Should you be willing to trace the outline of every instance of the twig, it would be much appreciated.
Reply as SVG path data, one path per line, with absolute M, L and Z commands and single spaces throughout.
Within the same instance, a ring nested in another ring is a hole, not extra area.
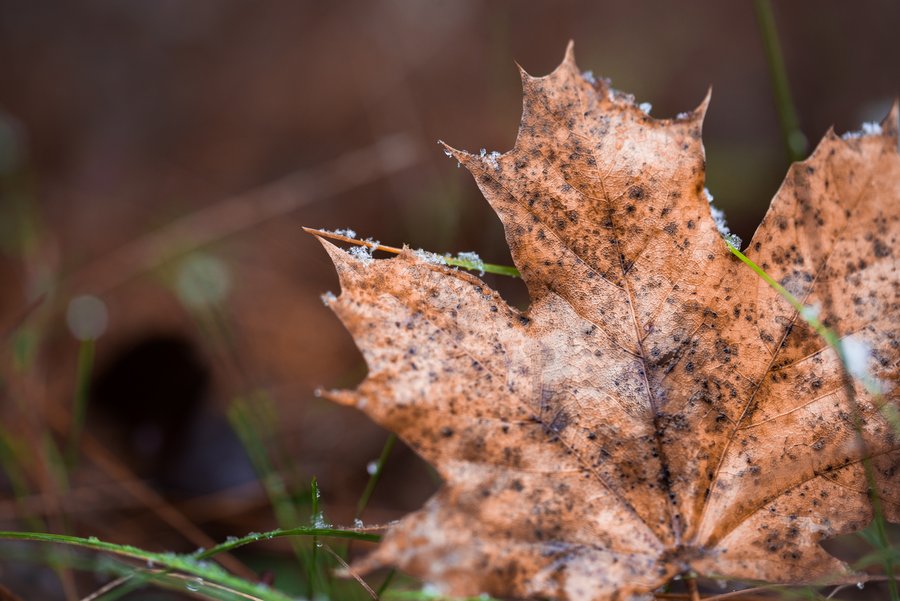
M 689 573 L 685 578 L 685 579 L 690 597 L 690 601 L 701 601 L 701 600 L 697 583 L 697 576 L 693 573 Z
M 477 264 L 470 260 L 462 258 L 457 258 L 429 253 L 446 265 L 453 267 L 460 267 L 471 270 L 479 271 L 512 277 L 520 277 L 520 273 L 515 267 L 479 262 Z M 305 232 L 318 237 L 335 240 L 368 248 L 374 251 L 380 251 L 395 254 L 403 253 L 403 249 L 391 246 L 384 245 L 371 240 L 362 240 L 334 232 L 306 227 L 302 227 Z
M 354 571 L 348 563 L 328 545 L 323 543 L 322 546 L 341 566 L 345 572 L 353 577 L 369 594 L 374 601 L 379 601 L 379 595 L 364 580 L 356 571 Z
M 110 592 L 122 586 L 128 582 L 133 578 L 133 574 L 128 574 L 115 579 L 107 583 L 81 599 L 80 601 L 95 601 Z

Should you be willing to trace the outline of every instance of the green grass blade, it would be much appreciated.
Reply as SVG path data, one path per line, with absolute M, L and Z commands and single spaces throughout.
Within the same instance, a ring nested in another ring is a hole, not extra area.
M 304 536 L 341 538 L 373 542 L 378 542 L 381 538 L 378 534 L 333 528 L 300 527 L 289 529 L 282 529 L 261 533 L 252 533 L 240 538 L 234 538 L 207 550 L 189 555 L 150 552 L 136 547 L 105 542 L 94 538 L 84 538 L 64 535 L 34 532 L 16 532 L 0 531 L 0 539 L 33 541 L 69 545 L 145 562 L 148 569 L 165 568 L 200 578 L 210 587 L 242 594 L 267 601 L 285 601 L 291 598 L 275 589 L 261 588 L 259 584 L 249 582 L 228 573 L 218 565 L 205 561 L 217 554 L 259 541 L 282 537 Z M 184 589 L 184 578 L 176 575 L 180 590 Z
M 91 374 L 92 374 L 96 347 L 94 339 L 88 338 L 80 343 L 77 360 L 75 389 L 73 399 L 72 418 L 67 460 L 70 466 L 75 465 L 78 457 L 80 441 L 85 422 Z
M 146 551 L 129 545 L 122 545 L 101 541 L 97 539 L 45 533 L 0 531 L 0 539 L 32 541 L 67 545 L 109 553 L 146 563 L 150 570 L 160 567 L 201 578 L 205 581 L 250 596 L 244 598 L 259 599 L 265 601 L 291 601 L 290 597 L 274 589 L 263 590 L 256 584 L 231 575 L 219 566 L 190 555 L 180 555 L 172 553 L 158 553 Z
M 355 516 L 356 520 L 360 518 L 370 499 L 376 487 L 382 473 L 385 464 L 397 441 L 397 436 L 391 433 L 387 438 L 379 457 L 376 463 L 374 472 L 371 474 L 366 486 L 358 501 Z

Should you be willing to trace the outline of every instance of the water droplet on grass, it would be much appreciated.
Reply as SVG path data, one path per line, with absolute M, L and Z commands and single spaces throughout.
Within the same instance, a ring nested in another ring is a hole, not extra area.
M 203 587 L 204 583 L 203 579 L 198 577 L 199 578 L 192 578 L 186 582 L 185 587 L 188 591 L 194 592 L 198 591 Z
M 80 341 L 95 340 L 101 336 L 107 328 L 108 322 L 108 313 L 106 305 L 102 300 L 95 296 L 89 295 L 74 297 L 70 302 L 66 312 L 66 322 L 72 335 Z

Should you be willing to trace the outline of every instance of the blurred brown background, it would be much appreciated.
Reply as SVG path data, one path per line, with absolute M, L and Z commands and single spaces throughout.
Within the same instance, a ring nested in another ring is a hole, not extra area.
M 157 549 L 192 550 L 202 540 L 276 527 L 271 505 L 227 414 L 237 400 L 261 423 L 260 443 L 301 508 L 312 476 L 318 476 L 329 520 L 347 525 L 387 434 L 354 412 L 314 398 L 315 386 L 354 386 L 366 370 L 348 335 L 318 297 L 338 284 L 325 254 L 299 227 L 353 228 L 364 237 L 442 252 L 477 250 L 487 262 L 510 263 L 500 226 L 466 172 L 444 157 L 435 140 L 466 149 L 508 150 L 515 138 L 521 103 L 516 61 L 532 74 L 545 74 L 558 65 L 568 39 L 575 39 L 577 62 L 666 116 L 694 108 L 712 85 L 713 96 L 705 127 L 709 187 L 736 232 L 748 240 L 788 166 L 753 6 L 748 2 L 560 2 L 449 0 L 395 1 L 100 0 L 62 1 L 0 0 L 0 387 L 0 530 L 47 528 Z M 813 146 L 832 123 L 841 132 L 883 117 L 898 91 L 900 3 L 891 0 L 776 3 L 776 17 L 801 125 Z M 88 293 L 104 301 L 109 325 L 98 339 L 87 394 L 87 418 L 77 459 L 60 479 L 49 441 L 66 450 L 81 344 L 65 323 L 71 299 Z M 428 469 L 406 450 L 395 449 L 364 519 L 383 523 L 419 506 L 437 486 Z M 64 591 L 55 575 L 18 557 L 34 547 L 0 543 L 0 582 L 27 598 L 61 598 Z M 520 283 L 486 275 L 514 304 L 528 303 Z M 81 580 L 67 586 L 87 595 L 92 585 Z

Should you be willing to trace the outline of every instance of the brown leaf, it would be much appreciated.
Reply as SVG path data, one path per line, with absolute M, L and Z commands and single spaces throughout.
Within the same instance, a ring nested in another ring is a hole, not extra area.
M 627 96 L 580 76 L 570 47 L 563 63 L 547 77 L 522 76 L 525 98 L 519 135 L 512 152 L 483 156 L 449 149 L 466 166 L 503 222 L 511 252 L 533 299 L 529 310 L 519 313 L 474 276 L 426 261 L 410 250 L 391 260 L 365 260 L 323 241 L 340 275 L 343 293 L 330 304 L 356 339 L 370 370 L 358 390 L 328 393 L 336 401 L 356 406 L 400 437 L 438 470 L 446 484 L 425 506 L 391 529 L 379 549 L 359 567 L 395 565 L 452 593 L 584 600 L 641 599 L 679 573 L 787 583 L 848 579 L 849 568 L 819 547 L 820 539 L 860 529 L 872 518 L 863 462 L 869 456 L 886 518 L 900 521 L 900 442 L 878 407 L 897 403 L 900 282 L 896 274 L 900 189 L 896 105 L 881 127 L 884 132 L 843 140 L 830 131 L 809 159 L 792 166 L 746 253 L 807 305 L 821 307 L 821 318 L 838 332 L 871 345 L 870 373 L 883 382 L 888 393 L 877 398 L 846 379 L 838 357 L 783 298 L 729 253 L 714 222 L 705 193 L 701 125 L 707 104 L 674 119 L 651 119 Z

